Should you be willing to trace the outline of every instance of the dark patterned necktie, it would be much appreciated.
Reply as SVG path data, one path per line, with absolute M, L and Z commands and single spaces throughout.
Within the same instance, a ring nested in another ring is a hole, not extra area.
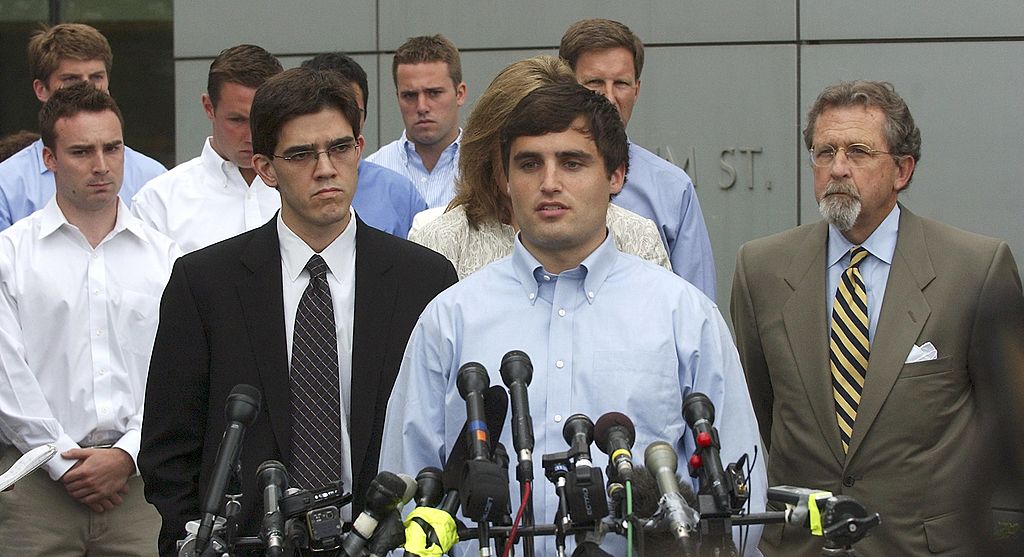
M 296 313 L 290 374 L 292 431 L 291 474 L 292 486 L 307 489 L 315 489 L 338 480 L 341 474 L 341 433 L 338 348 L 332 297 L 326 277 L 328 266 L 320 255 L 313 254 L 305 268 L 310 273 L 310 281 L 299 302 Z
M 859 266 L 869 253 L 862 246 L 851 249 L 851 263 L 841 276 L 834 301 L 830 337 L 830 366 L 832 374 L 833 393 L 844 452 L 848 451 L 866 374 L 869 358 L 869 325 L 866 290 Z

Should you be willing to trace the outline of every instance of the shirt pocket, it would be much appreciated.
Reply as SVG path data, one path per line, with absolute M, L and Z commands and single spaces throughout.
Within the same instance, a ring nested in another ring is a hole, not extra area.
M 590 407 L 601 408 L 602 412 L 615 411 L 623 412 L 634 420 L 638 438 L 660 438 L 667 423 L 680 422 L 682 397 L 678 376 L 678 363 L 674 352 L 664 351 L 595 351 L 593 367 L 594 372 L 577 394 L 591 399 Z M 595 420 L 600 416 L 591 416 Z
M 117 309 L 117 339 L 120 346 L 132 356 L 139 358 L 147 365 L 151 355 L 155 337 L 159 313 L 159 296 L 127 290 L 122 290 L 120 303 Z

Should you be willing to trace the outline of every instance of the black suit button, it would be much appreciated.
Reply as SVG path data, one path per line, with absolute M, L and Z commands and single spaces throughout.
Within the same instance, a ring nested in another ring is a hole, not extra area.
M 854 477 L 852 476 L 848 476 L 844 477 L 843 482 L 842 482 L 845 487 L 853 487 L 856 481 Z

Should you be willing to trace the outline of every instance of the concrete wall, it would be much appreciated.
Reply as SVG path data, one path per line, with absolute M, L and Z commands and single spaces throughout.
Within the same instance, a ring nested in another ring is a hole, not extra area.
M 175 1 L 176 112 L 178 161 L 197 155 L 209 128 L 199 104 L 209 63 L 221 49 L 244 41 L 262 45 L 291 66 L 320 51 L 339 50 L 352 54 L 368 71 L 371 91 L 366 137 L 370 149 L 395 138 L 402 130 L 390 73 L 391 53 L 409 36 L 442 32 L 460 47 L 469 96 L 463 119 L 493 76 L 508 63 L 539 53 L 555 53 L 564 28 L 580 18 L 605 17 L 627 23 L 647 44 L 641 94 L 628 130 L 632 140 L 685 167 L 695 180 L 715 252 L 719 279 L 719 304 L 727 308 L 736 250 L 745 241 L 817 219 L 810 174 L 800 136 L 808 106 L 823 87 L 838 80 L 857 78 L 891 80 L 907 101 L 923 133 L 922 159 L 911 188 L 901 197 L 912 210 L 976 232 L 1008 239 L 1019 263 L 1024 257 L 1021 131 L 1024 127 L 1024 4 L 1016 0 L 966 4 L 952 0 L 864 0 L 860 2 L 779 0 L 745 1 L 650 0 L 627 3 L 590 0 L 558 5 L 537 0 L 514 2 L 451 0 L 317 0 L 288 5 L 268 0 L 224 0 L 200 3 Z

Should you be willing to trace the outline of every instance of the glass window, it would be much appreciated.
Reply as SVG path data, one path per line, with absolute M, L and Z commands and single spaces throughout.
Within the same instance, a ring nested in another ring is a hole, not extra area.
M 125 118 L 125 139 L 129 146 L 158 160 L 169 168 L 175 163 L 174 118 L 173 0 L 6 0 L 0 14 L 0 67 L 4 76 L 0 84 L 0 135 L 6 135 L 23 129 L 36 131 L 39 103 L 32 91 L 26 56 L 26 47 L 30 35 L 43 24 L 67 22 L 86 23 L 98 29 L 110 42 L 114 57 L 110 81 L 110 93 L 116 98 Z

